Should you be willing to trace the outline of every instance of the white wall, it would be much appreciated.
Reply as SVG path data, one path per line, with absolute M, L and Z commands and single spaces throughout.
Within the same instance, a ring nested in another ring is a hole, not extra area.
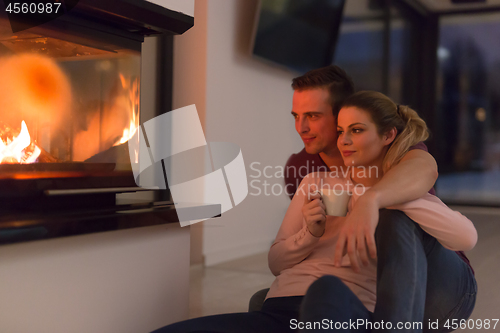
M 194 0 L 146 0 L 148 1 L 159 5 L 174 11 L 181 12 L 190 16 L 194 16 Z
M 195 23 L 193 27 L 183 34 L 174 37 L 174 49 L 173 92 L 173 109 L 177 109 L 188 105 L 195 104 L 197 108 L 198 113 L 204 132 L 205 130 L 206 98 L 207 51 L 207 33 L 206 29 L 207 23 L 207 0 L 196 1 L 195 14 Z M 203 253 L 203 223 L 197 223 L 191 226 L 191 264 L 203 264 L 204 260 Z M 200 164 L 200 169 L 204 171 L 204 166 Z
M 208 0 L 207 25 L 206 31 L 207 35 L 206 120 L 205 126 L 208 141 L 226 141 L 238 144 L 242 150 L 248 176 L 257 174 L 249 168 L 252 162 L 261 162 L 261 170 L 265 165 L 276 167 L 284 166 L 289 155 L 304 148 L 294 128 L 293 118 L 290 114 L 292 98 L 291 79 L 298 74 L 273 67 L 251 57 L 250 48 L 252 31 L 257 1 L 241 0 L 234 1 L 218 0 Z M 204 223 L 204 240 L 203 249 L 207 266 L 224 261 L 268 250 L 276 234 L 290 200 L 284 194 L 280 196 L 249 196 L 238 206 L 223 214 L 222 218 L 209 221 Z M 283 184 L 283 179 L 272 178 L 267 182 Z M 257 193 L 250 188 L 250 193 Z
M 196 0 L 195 5 L 195 26 L 184 34 L 175 37 L 174 74 L 174 109 L 195 103 L 208 141 L 223 141 L 236 143 L 241 147 L 247 170 L 248 177 L 257 174 L 249 168 L 252 162 L 260 162 L 262 166 L 282 167 L 291 153 L 298 151 L 304 147 L 294 128 L 293 118 L 290 114 L 292 97 L 291 79 L 297 75 L 252 58 L 250 48 L 257 0 Z M 286 196 L 254 196 L 250 194 L 241 204 L 226 213 L 220 218 L 203 222 L 203 242 L 196 237 L 192 239 L 192 250 L 201 243 L 206 265 L 210 265 L 252 254 L 267 251 L 276 234 L 289 202 Z M 282 184 L 284 179 L 267 179 L 270 184 Z M 191 229 L 197 231 L 200 225 L 196 224 Z M 250 193 L 257 192 L 250 188 Z

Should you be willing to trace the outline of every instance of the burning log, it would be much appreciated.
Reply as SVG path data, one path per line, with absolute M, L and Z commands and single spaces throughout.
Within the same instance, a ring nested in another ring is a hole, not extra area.
M 39 147 L 40 151 L 41 151 L 39 156 L 37 160 L 37 163 L 61 163 L 61 160 L 58 159 L 53 156 L 45 150 L 43 148 Z
M 38 162 L 58 162 L 58 160 L 41 148 L 36 145 L 31 139 L 28 129 L 24 121 L 21 122 L 21 130 L 16 130 L 4 124 L 0 126 L 0 164 L 28 164 Z

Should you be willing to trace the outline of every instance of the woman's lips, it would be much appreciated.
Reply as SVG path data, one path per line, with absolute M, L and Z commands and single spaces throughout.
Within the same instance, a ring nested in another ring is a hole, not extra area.
M 342 155 L 345 157 L 352 155 L 352 154 L 356 152 L 354 151 L 342 151 Z
M 315 138 L 316 137 L 306 138 L 302 137 L 302 139 L 304 143 L 308 143 L 312 142 Z

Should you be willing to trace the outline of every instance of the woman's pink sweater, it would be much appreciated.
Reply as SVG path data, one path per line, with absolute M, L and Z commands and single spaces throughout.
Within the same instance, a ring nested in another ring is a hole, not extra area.
M 353 192 L 349 205 L 350 209 L 361 194 L 361 188 L 353 188 L 352 184 L 347 179 L 330 177 L 326 172 L 316 172 L 305 177 L 301 183 L 288 209 L 268 256 L 269 266 L 276 278 L 266 298 L 304 295 L 311 284 L 317 279 L 325 275 L 333 275 L 339 277 L 358 297 L 370 312 L 374 310 L 376 299 L 376 260 L 372 260 L 368 266 L 361 266 L 361 273 L 356 273 L 352 270 L 348 255 L 343 257 L 341 267 L 335 267 L 333 263 L 334 250 L 339 231 L 346 221 L 346 217 L 339 217 L 327 216 L 325 234 L 319 238 L 312 235 L 308 230 L 302 214 L 302 209 L 307 193 L 328 186 L 335 189 L 347 189 Z M 410 218 L 421 226 L 423 230 L 437 239 L 444 247 L 454 251 L 466 251 L 473 248 L 477 240 L 477 232 L 471 221 L 460 213 L 452 210 L 434 195 L 427 194 L 420 199 L 388 208 L 403 211 Z

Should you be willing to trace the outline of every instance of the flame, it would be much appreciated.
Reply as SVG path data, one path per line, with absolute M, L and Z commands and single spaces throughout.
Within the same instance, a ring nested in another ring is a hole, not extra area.
M 26 124 L 24 119 L 21 124 L 21 130 L 19 134 L 15 137 L 11 139 L 7 137 L 6 142 L 0 137 L 0 164 L 5 163 L 27 164 L 36 162 L 41 152 L 40 148 L 33 143 L 31 143 L 31 138 Z
M 128 141 L 133 137 L 137 130 L 138 124 L 137 126 L 136 119 L 136 114 L 134 109 L 132 109 L 132 118 L 129 124 L 129 127 L 124 129 L 122 137 L 112 146 L 118 146 L 116 145 L 122 144 Z
M 124 144 L 137 135 L 137 130 L 139 126 L 140 110 L 139 78 L 119 73 L 115 85 L 107 100 L 103 101 L 102 106 L 94 108 L 88 113 L 85 129 L 78 130 L 73 141 L 73 160 L 78 161 L 83 161 L 94 155 L 107 150 L 112 147 Z
M 139 125 L 139 120 L 137 115 L 138 103 L 138 80 L 136 79 L 132 82 L 132 86 L 129 91 L 129 105 L 131 106 L 131 110 L 129 126 L 123 129 L 123 133 L 121 138 L 115 142 L 113 146 L 116 146 L 124 143 L 128 141 L 133 137 L 136 132 Z M 128 84 L 126 79 L 120 72 L 120 80 L 123 88 L 126 88 Z
M 127 80 L 123 74 L 121 73 L 119 73 L 120 81 L 122 85 L 122 88 L 125 89 L 127 88 Z

